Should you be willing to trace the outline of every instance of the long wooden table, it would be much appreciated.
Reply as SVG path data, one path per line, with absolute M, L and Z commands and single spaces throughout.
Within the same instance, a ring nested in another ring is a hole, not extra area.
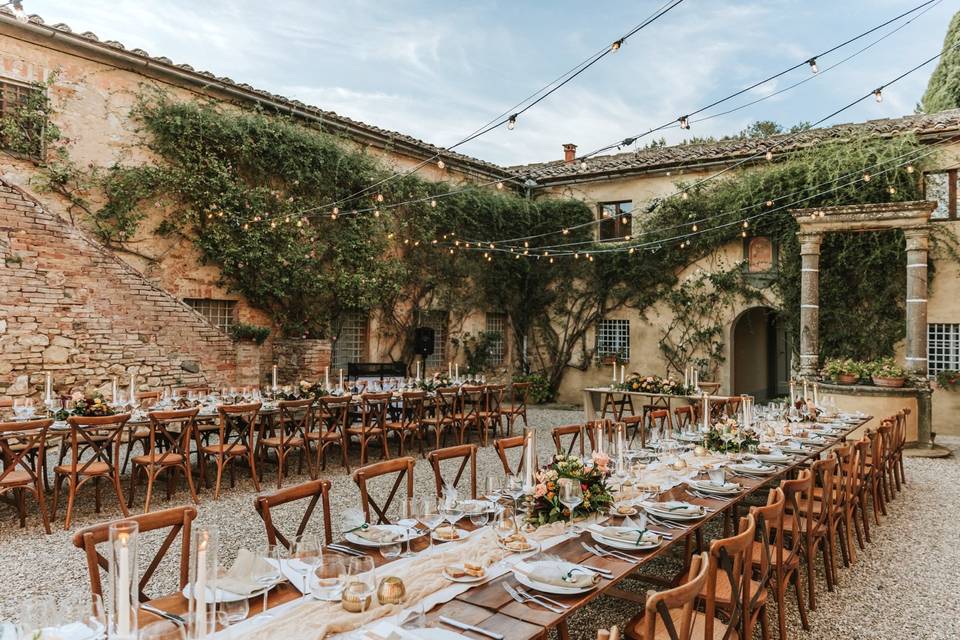
M 689 395 L 667 394 L 638 391 L 631 391 L 606 387 L 589 387 L 583 389 L 583 404 L 585 421 L 590 422 L 598 419 L 597 412 L 605 409 L 609 398 L 615 396 L 648 398 L 656 404 L 660 404 L 665 408 L 670 409 L 672 400 L 679 400 L 684 401 L 688 404 L 694 404 L 702 400 L 702 395 Z M 719 400 L 721 401 L 730 399 L 735 396 L 708 395 L 711 401 Z
M 630 553 L 638 560 L 636 564 L 610 557 L 593 556 L 582 547 L 581 542 L 594 543 L 588 532 L 561 542 L 548 550 L 549 555 L 577 563 L 589 560 L 589 564 L 611 571 L 612 578 L 602 578 L 596 588 L 584 594 L 572 596 L 548 596 L 569 606 L 562 614 L 554 613 L 535 604 L 517 602 L 510 598 L 501 584 L 519 585 L 512 572 L 479 584 L 446 603 L 437 606 L 428 613 L 428 622 L 435 623 L 440 616 L 446 616 L 504 634 L 508 640 L 530 640 L 546 638 L 549 631 L 604 593 L 611 592 L 622 595 L 616 585 L 649 562 L 674 552 L 682 543 L 686 562 L 692 552 L 692 541 L 701 539 L 703 529 L 717 518 L 731 518 L 734 523 L 747 497 L 786 477 L 799 467 L 806 465 L 865 425 L 873 417 L 865 416 L 856 423 L 838 426 L 838 435 L 802 454 L 795 454 L 792 463 L 782 466 L 774 473 L 761 479 L 737 477 L 744 490 L 731 500 L 705 499 L 687 494 L 685 485 L 680 485 L 660 496 L 660 500 L 686 500 L 715 510 L 683 530 L 662 528 L 651 523 L 647 525 L 652 531 L 674 535 L 654 550 Z M 299 598 L 303 595 L 289 584 L 283 583 L 268 593 L 268 607 L 272 608 Z M 188 610 L 188 602 L 178 593 L 152 601 L 152 605 L 168 612 L 182 614 Z M 378 568 L 394 561 L 386 559 L 374 549 L 342 543 L 372 556 Z M 251 599 L 250 616 L 260 614 L 262 597 Z M 429 545 L 424 537 L 412 542 L 412 549 L 419 551 Z M 141 625 L 158 618 L 141 610 Z M 484 636 L 471 632 L 460 632 L 467 637 L 479 640 L 490 640 Z M 463 528 L 471 528 L 471 523 L 467 521 L 457 524 Z M 430 626 L 444 626 L 438 623 Z

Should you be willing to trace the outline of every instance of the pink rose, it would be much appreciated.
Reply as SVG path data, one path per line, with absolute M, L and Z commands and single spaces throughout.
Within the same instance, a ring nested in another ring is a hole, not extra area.
M 547 489 L 545 484 L 537 484 L 534 489 L 534 497 L 537 498 L 543 497 L 547 493 Z
M 82 392 L 78 391 L 74 391 L 71 397 L 73 401 L 80 401 L 84 399 L 84 395 Z

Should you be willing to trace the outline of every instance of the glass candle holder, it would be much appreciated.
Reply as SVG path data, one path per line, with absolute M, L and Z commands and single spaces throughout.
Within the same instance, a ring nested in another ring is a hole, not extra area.
M 110 607 L 109 637 L 113 640 L 134 640 L 138 634 L 138 624 L 137 613 L 139 605 L 138 593 L 139 589 L 137 554 L 138 524 L 133 521 L 122 521 L 109 525 L 109 545 L 110 551 L 109 562 Z
M 191 549 L 189 573 L 190 593 L 189 606 L 195 623 L 189 630 L 189 640 L 202 640 L 208 637 L 215 631 L 215 627 L 209 624 L 209 618 L 206 614 L 209 606 L 216 607 L 215 598 L 216 588 L 214 583 L 217 576 L 218 566 L 218 529 L 214 527 L 193 529 L 191 536 Z

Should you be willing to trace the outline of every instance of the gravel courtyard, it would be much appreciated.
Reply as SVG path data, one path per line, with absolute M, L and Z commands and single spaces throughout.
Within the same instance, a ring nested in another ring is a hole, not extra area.
M 850 569 L 839 568 L 837 591 L 827 595 L 822 579 L 819 584 L 818 609 L 810 614 L 811 632 L 802 632 L 798 619 L 790 619 L 791 637 L 800 638 L 936 640 L 960 637 L 960 545 L 951 516 L 960 512 L 960 462 L 954 456 L 946 459 L 906 459 L 908 487 L 890 506 L 890 515 L 872 530 L 874 541 Z M 52 535 L 46 536 L 30 501 L 27 529 L 18 529 L 15 512 L 7 505 L 0 505 L 0 566 L 4 567 L 5 581 L 0 593 L 0 619 L 16 618 L 21 603 L 27 595 L 45 593 L 62 596 L 89 589 L 84 556 L 71 542 L 72 534 L 83 526 L 120 516 L 117 507 L 105 491 L 105 512 L 94 514 L 92 487 L 82 491 L 72 531 L 62 530 L 62 506 Z M 254 549 L 264 541 L 263 525 L 253 510 L 254 489 L 248 477 L 214 503 L 211 491 L 201 492 L 198 524 L 220 527 L 221 563 L 230 563 L 241 546 Z M 636 604 L 605 597 L 571 619 L 572 638 L 593 640 L 598 625 L 624 621 L 636 612 Z M 359 494 L 352 480 L 342 472 L 333 455 L 326 475 L 333 483 L 331 499 L 335 534 L 341 529 L 338 513 L 359 505 Z M 530 412 L 531 424 L 544 431 L 538 439 L 542 457 L 553 451 L 547 431 L 553 426 L 578 422 L 582 415 L 579 411 L 535 409 Z M 175 560 L 153 580 L 149 593 L 156 595 L 176 589 Z M 503 472 L 494 450 L 490 447 L 479 450 L 478 478 Z M 417 460 L 416 492 L 432 492 L 434 482 L 428 463 Z M 300 514 L 280 510 L 280 529 L 293 529 Z M 265 468 L 264 491 L 275 489 L 275 466 Z M 667 571 L 675 569 L 676 561 L 666 560 L 644 571 Z M 640 580 L 627 579 L 621 586 L 641 593 L 646 586 Z M 182 487 L 169 505 L 185 503 L 189 496 Z M 154 509 L 167 507 L 160 490 Z M 143 544 L 151 552 L 159 543 L 158 537 Z M 954 449 L 960 447 L 960 438 L 942 442 Z M 142 509 L 142 487 L 134 511 Z M 293 484 L 303 478 L 289 477 L 284 486 Z M 788 609 L 795 612 L 795 606 L 788 598 Z

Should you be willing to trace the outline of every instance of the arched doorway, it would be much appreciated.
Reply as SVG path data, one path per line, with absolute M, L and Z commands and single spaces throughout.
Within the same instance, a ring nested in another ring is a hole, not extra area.
M 734 321 L 732 329 L 731 388 L 733 394 L 750 394 L 760 402 L 789 392 L 789 370 L 787 340 L 783 322 L 779 321 L 773 309 L 766 307 L 755 307 L 744 312 Z

